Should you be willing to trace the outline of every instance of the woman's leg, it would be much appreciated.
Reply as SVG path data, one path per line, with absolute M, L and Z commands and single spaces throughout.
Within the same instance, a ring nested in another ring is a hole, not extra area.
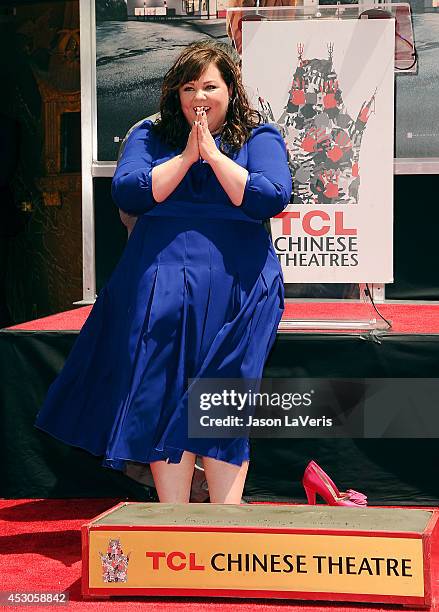
M 248 461 L 243 462 L 241 466 L 234 465 L 226 462 L 208 457 L 203 457 L 203 464 L 208 485 L 210 500 L 211 503 L 215 503 L 240 504 L 242 496 L 249 463 Z
M 163 503 L 189 503 L 190 493 L 196 455 L 184 450 L 180 463 L 176 464 L 159 461 L 151 462 L 150 466 L 159 499 Z

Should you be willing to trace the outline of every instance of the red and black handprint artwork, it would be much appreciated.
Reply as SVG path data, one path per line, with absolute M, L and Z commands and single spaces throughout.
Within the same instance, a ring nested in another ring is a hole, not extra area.
M 124 555 L 119 539 L 111 539 L 108 545 L 106 554 L 99 552 L 102 566 L 102 578 L 103 582 L 126 582 L 130 553 Z
M 330 160 L 336 165 L 344 156 L 352 151 L 352 142 L 348 134 L 343 130 L 339 130 L 335 135 L 334 139 L 333 139 L 331 148 L 328 150 L 327 155 Z
M 345 106 L 339 80 L 333 65 L 334 44 L 327 45 L 328 58 L 324 59 L 306 59 L 304 44 L 297 45 L 297 63 L 292 79 L 287 101 L 282 113 L 276 123 L 269 102 L 260 98 L 259 103 L 260 111 L 266 121 L 277 125 L 284 137 L 288 151 L 294 183 L 292 202 L 298 204 L 358 204 L 360 180 L 359 156 L 363 134 L 371 115 L 375 112 L 375 100 L 376 90 L 369 100 L 365 100 L 356 114 L 350 114 Z
M 323 193 L 326 198 L 331 201 L 337 200 L 339 196 L 339 185 L 340 171 L 327 170 L 321 173 L 318 178 L 317 186 L 317 190 Z
M 314 153 L 321 149 L 320 144 L 328 139 L 325 128 L 322 128 L 313 127 L 306 133 L 301 145 L 302 150 L 309 153 Z

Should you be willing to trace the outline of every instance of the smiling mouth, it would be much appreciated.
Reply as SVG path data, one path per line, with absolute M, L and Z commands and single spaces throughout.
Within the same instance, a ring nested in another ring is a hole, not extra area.
M 194 107 L 193 109 L 196 114 L 198 110 L 199 111 L 204 110 L 206 113 L 207 114 L 210 109 L 210 107 L 204 107 L 200 106 L 198 107 Z

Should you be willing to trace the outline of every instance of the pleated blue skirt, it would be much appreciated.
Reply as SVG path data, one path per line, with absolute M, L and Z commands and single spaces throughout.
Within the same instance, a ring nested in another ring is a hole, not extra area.
M 188 378 L 261 378 L 265 362 L 273 343 L 284 306 L 284 293 L 282 272 L 270 239 L 262 224 L 222 219 L 200 219 L 143 215 L 138 219 L 120 260 L 107 284 L 103 287 L 60 373 L 51 386 L 35 422 L 36 426 L 62 441 L 103 457 L 102 465 L 124 471 L 126 461 L 149 463 L 158 459 L 178 464 L 185 450 L 238 465 L 250 459 L 248 438 L 188 438 Z

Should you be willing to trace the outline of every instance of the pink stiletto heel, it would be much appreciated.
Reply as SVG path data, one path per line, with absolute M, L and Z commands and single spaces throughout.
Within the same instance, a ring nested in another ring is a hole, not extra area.
M 307 499 L 309 505 L 316 505 L 316 493 L 314 490 L 307 488 L 304 484 L 304 487 Z
M 316 505 L 316 494 L 320 495 L 328 505 L 336 506 L 367 507 L 367 496 L 352 489 L 342 492 L 339 491 L 335 484 L 322 468 L 314 461 L 310 461 L 306 467 L 302 481 L 309 505 Z

